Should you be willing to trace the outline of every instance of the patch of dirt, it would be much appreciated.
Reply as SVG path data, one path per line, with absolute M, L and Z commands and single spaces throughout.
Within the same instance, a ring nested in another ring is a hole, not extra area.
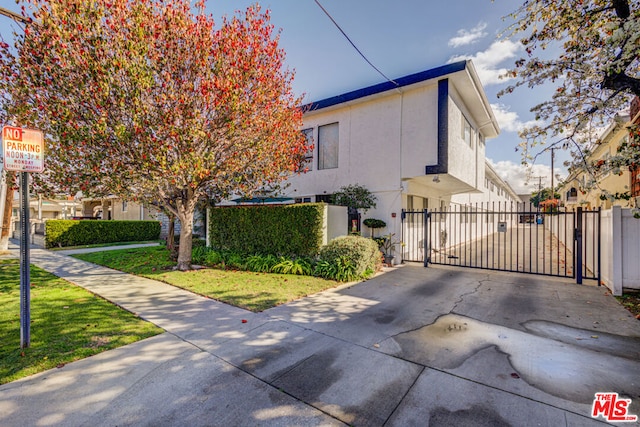
M 91 337 L 91 342 L 88 346 L 88 347 L 93 348 L 98 348 L 107 345 L 112 340 L 108 337 L 94 336 Z
M 619 297 L 616 297 L 621 304 L 628 310 L 638 319 L 640 320 L 640 292 L 628 292 Z

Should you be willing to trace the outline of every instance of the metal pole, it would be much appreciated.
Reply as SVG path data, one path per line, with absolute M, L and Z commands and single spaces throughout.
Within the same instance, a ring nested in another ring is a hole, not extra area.
M 551 154 L 551 199 L 555 199 L 554 182 L 554 152 L 555 148 L 550 148 Z
M 430 212 L 429 214 L 428 209 L 423 209 L 423 251 L 424 255 L 423 264 L 424 267 L 428 267 L 429 260 L 430 256 L 429 246 L 429 236 L 428 232 L 429 220 Z
M 20 292 L 21 296 L 20 305 L 20 315 L 21 325 L 20 330 L 21 344 L 21 348 L 26 348 L 30 346 L 30 256 L 29 249 L 30 245 L 29 238 L 30 231 L 29 210 L 29 193 L 28 182 L 29 176 L 28 172 L 20 172 L 20 199 L 21 203 L 20 224 L 21 229 L 20 240 Z
M 576 250 L 575 260 L 576 284 L 582 284 L 583 278 L 583 256 L 582 252 L 583 248 L 583 239 L 582 241 L 583 226 L 582 222 L 583 218 L 583 211 L 582 207 L 577 207 L 576 225 L 575 234 L 576 246 L 575 244 Z
M 602 286 L 601 269 L 601 211 L 602 207 L 598 207 L 597 216 L 597 276 L 598 286 Z

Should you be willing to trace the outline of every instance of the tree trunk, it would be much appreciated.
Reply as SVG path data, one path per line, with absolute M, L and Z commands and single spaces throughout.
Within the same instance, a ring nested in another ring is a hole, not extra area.
M 191 269 L 192 244 L 193 221 L 196 205 L 196 199 L 192 200 L 186 200 L 178 210 L 179 214 L 178 218 L 181 223 L 181 227 L 179 243 L 179 248 L 177 264 L 177 268 L 181 271 L 187 271 Z
M 11 228 L 11 224 L 12 206 L 14 193 L 15 177 L 15 172 L 6 172 L 6 193 L 0 197 L 5 197 L 5 201 L 2 225 L 0 236 L 0 250 L 8 250 L 9 236 Z
M 173 252 L 175 244 L 175 216 L 173 215 L 169 215 L 168 217 L 169 221 L 168 226 L 168 232 L 166 241 L 166 245 L 167 249 L 171 252 Z

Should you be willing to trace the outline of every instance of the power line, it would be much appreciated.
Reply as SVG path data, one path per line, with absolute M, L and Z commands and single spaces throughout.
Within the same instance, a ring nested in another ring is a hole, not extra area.
M 352 46 L 365 61 L 377 72 L 388 81 L 392 83 L 397 86 L 399 86 L 397 82 L 389 78 L 376 67 L 360 50 L 335 20 L 324 7 L 320 4 L 319 0 L 314 0 L 318 6 L 327 16 Z

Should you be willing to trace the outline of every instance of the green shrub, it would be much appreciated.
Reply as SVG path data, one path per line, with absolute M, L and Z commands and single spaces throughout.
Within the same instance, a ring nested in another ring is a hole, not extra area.
M 196 238 L 194 237 L 192 240 L 192 248 L 205 247 L 206 247 L 206 242 L 204 239 Z
M 313 272 L 314 276 L 322 277 L 328 279 L 332 279 L 336 274 L 336 265 L 328 261 L 321 260 L 316 263 Z
M 159 221 L 136 221 L 94 220 L 46 220 L 45 225 L 45 244 L 46 248 L 122 242 L 155 240 L 159 239 L 161 227 Z
M 244 257 L 240 254 L 231 251 L 222 252 L 222 258 L 225 268 L 228 268 L 240 270 L 246 270 L 246 263 Z
M 291 257 L 296 256 L 316 256 L 322 244 L 322 233 L 324 210 L 324 204 L 320 203 L 300 204 L 281 206 L 261 206 L 221 208 L 211 209 L 209 219 L 209 241 L 211 247 L 224 251 L 231 251 L 245 255 L 256 254 Z
M 335 261 L 335 274 L 333 278 L 338 281 L 343 282 L 353 281 L 364 275 L 364 271 L 362 274 L 356 274 L 356 266 L 349 257 L 345 256 L 339 256 Z
M 192 262 L 193 264 L 202 265 L 206 264 L 206 259 L 209 251 L 210 251 L 208 247 L 202 246 L 197 246 L 192 248 Z
M 273 267 L 278 263 L 278 259 L 273 255 L 263 255 L 257 254 L 251 256 L 247 258 L 246 263 L 246 267 L 249 271 L 260 272 L 271 272 Z
M 350 271 L 353 265 L 353 274 L 357 277 L 365 277 L 366 270 L 377 271 L 381 268 L 381 260 L 380 251 L 376 242 L 371 239 L 358 236 L 350 236 L 344 236 L 334 239 L 321 249 L 319 256 L 320 261 L 325 261 L 335 265 L 337 269 L 335 273 L 339 275 L 345 275 L 344 271 Z
M 272 267 L 271 271 L 274 273 L 285 274 L 306 275 L 310 275 L 312 271 L 311 263 L 304 259 L 286 259 L 283 257 L 281 257 L 278 263 Z
M 381 250 L 387 239 L 386 237 L 375 237 L 371 239 L 373 239 Z
M 210 248 L 206 254 L 206 255 L 204 263 L 205 265 L 213 267 L 224 263 L 224 260 L 221 253 L 217 251 L 211 249 Z

